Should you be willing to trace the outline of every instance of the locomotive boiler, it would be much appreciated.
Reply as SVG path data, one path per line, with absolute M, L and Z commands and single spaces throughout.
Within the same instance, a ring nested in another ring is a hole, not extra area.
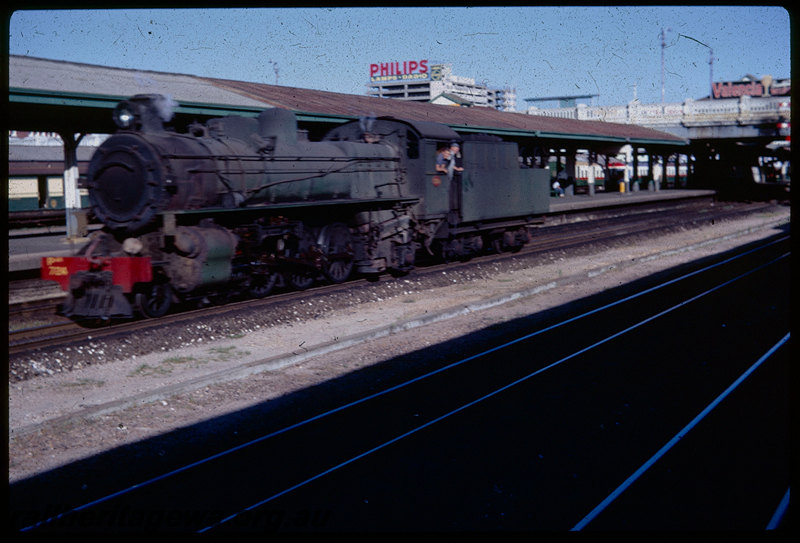
M 445 124 L 384 118 L 348 122 L 331 130 L 321 141 L 310 141 L 291 110 L 268 108 L 256 117 L 230 116 L 190 125 L 185 134 L 168 129 L 161 113 L 164 96 L 139 95 L 119 104 L 114 115 L 120 129 L 98 148 L 89 166 L 86 182 L 92 212 L 104 226 L 78 256 L 43 258 L 42 278 L 59 281 L 68 294 L 63 313 L 78 318 L 132 317 L 135 311 L 150 318 L 165 314 L 177 302 L 244 295 L 262 297 L 279 285 L 302 289 L 319 280 L 342 282 L 354 274 L 404 273 L 413 268 L 419 249 L 445 258 L 460 257 L 493 247 L 499 250 L 518 248 L 528 240 L 528 227 L 548 209 L 548 172 L 519 167 L 517 145 L 488 136 L 461 137 Z M 434 170 L 436 150 L 452 141 L 462 141 L 464 174 L 452 178 Z

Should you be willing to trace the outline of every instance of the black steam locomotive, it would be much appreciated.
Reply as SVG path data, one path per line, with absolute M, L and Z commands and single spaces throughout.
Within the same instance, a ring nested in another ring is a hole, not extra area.
M 69 294 L 62 311 L 71 317 L 128 318 L 135 312 L 151 318 L 166 314 L 176 302 L 235 295 L 265 296 L 278 284 L 303 290 L 321 279 L 338 284 L 354 274 L 405 273 L 413 267 L 419 251 L 447 259 L 464 257 L 486 249 L 515 250 L 528 241 L 529 229 L 549 208 L 548 170 L 524 168 L 519 164 L 517 144 L 486 135 L 460 136 L 448 126 L 436 123 L 383 118 L 348 122 L 333 129 L 319 142 L 310 142 L 291 111 L 276 108 L 263 111 L 257 118 L 238 116 L 218 118 L 190 126 L 186 134 L 166 129 L 160 110 L 165 98 L 158 95 L 139 95 L 117 105 L 114 118 L 121 129 L 100 146 L 91 160 L 86 181 L 93 213 L 104 225 L 79 256 L 43 258 L 42 277 L 58 281 Z M 463 174 L 453 176 L 435 170 L 437 150 L 456 140 L 462 145 Z

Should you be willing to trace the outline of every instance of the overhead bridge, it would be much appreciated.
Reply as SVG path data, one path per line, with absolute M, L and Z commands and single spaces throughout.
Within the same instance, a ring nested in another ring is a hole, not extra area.
M 620 106 L 589 106 L 585 104 L 572 104 L 566 107 L 550 108 L 530 108 L 529 113 L 544 116 L 587 121 L 591 120 L 643 126 L 670 133 L 690 141 L 711 140 L 761 141 L 768 144 L 774 141 L 787 141 L 790 136 L 791 96 L 754 97 L 745 95 L 741 97 L 703 100 L 686 100 L 680 103 L 643 104 L 636 101 Z

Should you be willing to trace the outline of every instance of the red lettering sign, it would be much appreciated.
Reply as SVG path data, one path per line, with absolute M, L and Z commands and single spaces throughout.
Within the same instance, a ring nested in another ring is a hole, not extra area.
M 410 61 L 398 61 L 382 63 L 374 63 L 370 64 L 370 79 L 381 78 L 385 80 L 394 79 L 407 78 L 411 76 L 417 76 L 413 78 L 425 78 L 424 75 L 428 73 L 428 60 L 412 60 Z
M 760 83 L 754 82 L 728 82 L 724 83 L 712 83 L 712 94 L 714 99 L 725 98 L 731 98 L 743 96 L 752 96 L 757 97 L 764 96 L 764 87 Z

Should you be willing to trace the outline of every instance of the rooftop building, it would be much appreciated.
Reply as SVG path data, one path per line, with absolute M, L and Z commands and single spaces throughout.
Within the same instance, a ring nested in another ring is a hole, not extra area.
M 429 65 L 427 60 L 415 61 L 394 62 L 371 65 L 367 96 L 390 98 L 408 101 L 431 102 L 459 106 L 489 107 L 502 111 L 516 111 L 516 93 L 514 89 L 508 88 L 499 89 L 476 83 L 474 79 L 452 74 L 452 64 L 439 64 Z

